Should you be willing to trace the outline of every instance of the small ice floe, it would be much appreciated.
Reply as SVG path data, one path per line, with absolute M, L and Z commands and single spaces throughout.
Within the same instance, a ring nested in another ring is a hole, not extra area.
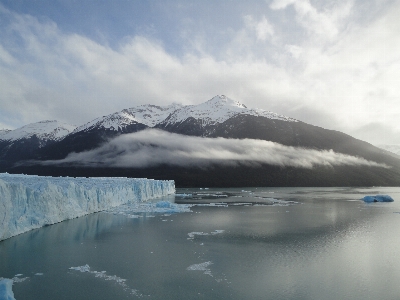
M 79 271 L 83 273 L 86 272 L 92 274 L 97 278 L 100 278 L 109 281 L 114 281 L 118 284 L 123 287 L 124 290 L 129 292 L 131 294 L 140 297 L 144 296 L 137 291 L 138 290 L 132 289 L 125 283 L 126 279 L 123 279 L 115 275 L 110 276 L 106 274 L 106 271 L 92 271 L 91 272 L 90 267 L 87 263 L 86 265 L 75 267 L 71 267 L 68 269 Z
M 186 268 L 188 269 L 185 270 L 192 271 L 203 271 L 204 274 L 209 275 L 212 277 L 214 277 L 213 276 L 210 269 L 208 267 L 212 264 L 214 264 L 210 261 L 206 262 L 205 262 L 198 264 L 194 264 Z
M 43 273 L 36 273 L 33 275 L 38 276 L 43 276 Z
M 19 275 L 18 277 L 16 276 L 13 278 L 12 279 L 13 283 L 19 283 L 24 281 L 28 279 L 30 277 L 21 277 L 22 274 L 17 274 Z
M 192 198 L 193 196 L 193 194 L 182 193 L 178 194 L 179 193 L 175 194 L 175 197 L 178 198 Z
M 199 204 L 195 204 L 195 206 L 199 206 L 212 207 L 228 207 L 228 204 L 223 202 L 219 202 L 217 203 L 213 203 Z
M 216 230 L 210 233 L 200 232 L 192 232 L 188 233 L 189 238 L 186 239 L 191 240 L 193 240 L 194 239 L 196 235 L 202 236 L 206 236 L 219 234 L 224 232 L 226 230 Z
M 378 202 L 393 202 L 394 200 L 391 196 L 387 195 L 378 195 L 374 196 L 364 196 L 362 199 L 363 201 L 367 203 Z
M 178 204 L 167 201 L 159 201 L 157 202 L 137 202 L 121 205 L 110 209 L 104 212 L 120 215 L 124 215 L 129 218 L 139 218 L 143 216 L 139 214 L 146 214 L 146 217 L 153 217 L 147 214 L 170 214 L 186 212 L 190 212 L 192 205 L 188 204 Z

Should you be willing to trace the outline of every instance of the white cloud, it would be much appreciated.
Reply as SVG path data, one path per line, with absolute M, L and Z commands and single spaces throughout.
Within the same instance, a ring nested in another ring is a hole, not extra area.
M 273 37 L 274 37 L 274 31 L 273 27 L 264 15 L 260 21 L 255 21 L 252 16 L 248 15 L 244 17 L 244 21 L 247 27 L 255 32 L 257 39 L 261 41 L 265 41 Z
M 297 59 L 299 58 L 303 51 L 301 47 L 296 45 L 286 45 L 285 48 L 287 52 L 291 54 L 291 56 Z
M 309 0 L 274 0 L 270 5 L 270 9 L 278 10 L 285 9 L 292 4 L 296 12 L 296 18 L 299 24 L 308 30 L 308 32 L 316 34 L 321 38 L 334 39 L 338 34 L 340 29 L 341 21 L 349 16 L 353 4 L 352 1 L 340 1 L 335 3 L 335 5 L 323 11 L 319 11 L 311 4 Z
M 357 165 L 377 167 L 386 167 L 388 166 L 360 158 L 331 151 L 323 151 L 285 146 L 280 144 L 262 140 L 246 139 L 241 140 L 235 139 L 193 137 L 169 133 L 159 130 L 149 129 L 136 133 L 123 135 L 116 138 L 96 149 L 84 152 L 70 154 L 64 159 L 56 161 L 47 161 L 41 163 L 50 165 L 67 163 L 86 166 L 117 167 L 131 167 L 140 168 L 158 166 L 163 164 L 175 166 L 194 167 L 206 167 L 212 165 L 253 165 L 266 164 L 287 167 L 311 168 L 317 165 L 331 166 L 346 165 Z
M 383 127 L 396 133 L 400 128 L 396 121 L 400 118 L 399 102 L 400 90 L 400 43 L 399 2 L 388 3 L 386 8 L 365 24 L 356 23 L 353 17 L 358 8 L 353 2 L 341 1 L 316 8 L 307 0 L 274 1 L 270 6 L 273 10 L 260 14 L 248 15 L 241 20 L 242 26 L 236 30 L 226 29 L 227 39 L 216 46 L 208 44 L 206 36 L 199 41 L 199 36 L 194 33 L 192 40 L 197 49 L 187 48 L 181 55 L 168 53 L 162 41 L 139 36 L 125 37 L 118 47 L 112 48 L 106 44 L 100 44 L 82 35 L 64 32 L 53 22 L 39 20 L 31 16 L 17 14 L 0 7 L 0 17 L 3 21 L 0 36 L 0 120 L 4 127 L 20 126 L 45 119 L 57 119 L 64 122 L 80 125 L 97 117 L 130 107 L 147 103 L 163 105 L 175 102 L 190 104 L 203 102 L 217 94 L 225 94 L 251 107 L 257 107 L 288 115 L 312 124 L 355 134 L 360 137 L 358 129 L 374 120 L 382 125 L 382 130 L 369 137 L 370 141 L 377 140 L 384 135 Z M 286 26 L 293 27 L 291 20 L 277 21 L 273 14 L 280 13 L 289 8 L 294 8 L 295 20 L 307 34 L 300 38 L 296 36 L 302 32 L 288 32 Z

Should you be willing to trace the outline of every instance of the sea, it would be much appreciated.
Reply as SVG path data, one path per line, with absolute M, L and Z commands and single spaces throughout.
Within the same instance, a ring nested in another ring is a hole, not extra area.
M 0 277 L 13 279 L 12 291 L 16 300 L 29 299 L 178 299 L 308 299 L 363 299 L 400 299 L 400 187 L 344 188 L 258 188 L 210 189 L 177 189 L 176 195 L 154 200 L 155 205 L 165 210 L 142 210 L 127 206 L 66 221 L 27 232 L 0 242 Z M 381 203 L 365 203 L 362 199 L 365 195 L 389 194 L 395 202 Z

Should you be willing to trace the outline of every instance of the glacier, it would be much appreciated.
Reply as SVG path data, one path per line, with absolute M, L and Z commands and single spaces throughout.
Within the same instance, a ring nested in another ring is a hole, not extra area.
M 141 178 L 117 178 L 109 177 L 105 178 L 67 177 L 56 177 L 16 174 L 0 173 L 0 241 L 27 231 L 81 216 L 109 209 L 120 205 L 141 202 L 175 193 L 175 182 L 171 180 L 156 180 Z

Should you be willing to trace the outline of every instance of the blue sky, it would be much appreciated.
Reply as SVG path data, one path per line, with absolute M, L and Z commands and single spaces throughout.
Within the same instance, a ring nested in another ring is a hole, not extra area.
M 113 1 L 31 0 L 0 0 L 0 128 L 12 129 L 37 121 L 53 119 L 77 125 L 81 125 L 97 117 L 142 104 L 168 105 L 173 102 L 185 104 L 199 104 L 218 94 L 224 94 L 249 106 L 269 110 L 329 129 L 339 130 L 374 144 L 400 144 L 400 50 L 400 1 L 379 0 L 357 1 L 331 0 L 211 1 L 171 1 L 117 0 Z

